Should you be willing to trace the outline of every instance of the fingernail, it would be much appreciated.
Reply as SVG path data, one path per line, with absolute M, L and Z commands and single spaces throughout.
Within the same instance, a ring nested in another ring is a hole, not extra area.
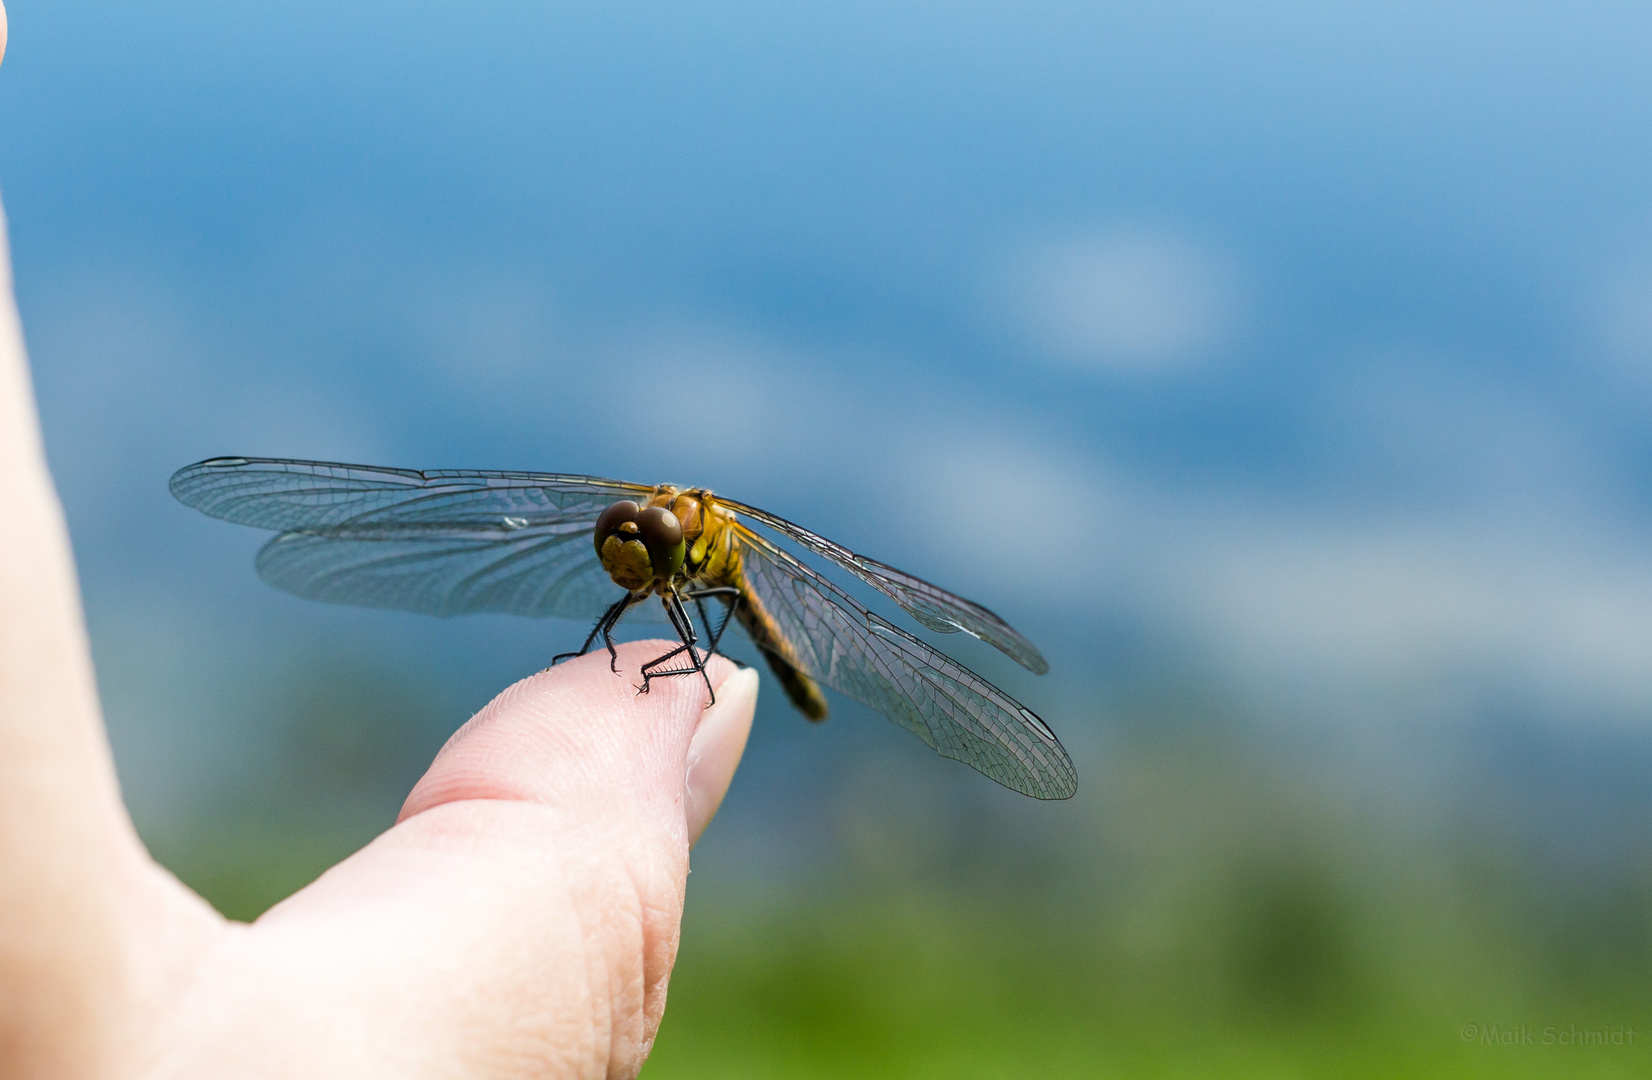
M 729 675 L 716 689 L 716 704 L 705 711 L 691 740 L 687 756 L 686 801 L 688 831 L 691 843 L 696 842 L 721 804 L 743 753 L 755 710 L 759 681 L 756 669 L 744 668 Z

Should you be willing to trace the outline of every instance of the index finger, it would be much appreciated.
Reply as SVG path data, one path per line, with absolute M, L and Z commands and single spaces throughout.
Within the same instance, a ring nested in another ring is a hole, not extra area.
M 616 675 L 605 652 L 587 655 L 510 687 L 455 735 L 410 796 L 397 825 L 241 933 L 237 944 L 261 975 L 250 984 L 214 988 L 210 993 L 295 1002 L 318 1027 L 347 1031 L 366 1029 L 368 1012 L 397 1018 L 382 1044 L 418 1063 L 452 1062 L 454 1076 L 481 1073 L 483 1062 L 526 1061 L 535 1075 L 571 1072 L 555 1062 L 588 1058 L 588 1074 L 634 1075 L 653 1041 L 676 948 L 688 865 L 696 750 L 702 734 L 720 746 L 700 749 L 702 757 L 722 757 L 725 785 L 755 706 L 757 673 L 712 656 L 704 682 L 697 677 L 657 678 L 639 695 L 640 667 L 670 646 L 655 640 L 619 645 Z M 707 680 L 716 688 L 717 704 L 708 708 Z

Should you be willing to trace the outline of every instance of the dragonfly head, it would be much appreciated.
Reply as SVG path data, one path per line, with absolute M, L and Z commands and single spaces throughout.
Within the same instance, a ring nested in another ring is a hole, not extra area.
M 669 581 L 681 568 L 685 559 L 686 547 L 682 526 L 675 514 L 663 507 L 641 508 L 632 500 L 622 500 L 609 506 L 597 519 L 593 538 L 597 552 L 604 568 L 619 587 L 634 591 L 646 588 L 655 581 Z

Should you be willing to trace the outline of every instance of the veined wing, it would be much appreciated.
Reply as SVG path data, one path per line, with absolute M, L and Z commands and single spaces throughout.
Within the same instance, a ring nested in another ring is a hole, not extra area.
M 742 567 L 746 581 L 794 647 L 805 671 L 817 680 L 880 711 L 913 732 L 945 757 L 963 761 L 1001 784 L 1039 799 L 1065 799 L 1076 792 L 1076 773 L 1068 755 L 1042 720 L 975 673 L 861 606 L 826 579 L 749 528 L 737 522 L 743 544 Z
M 487 471 L 418 471 L 275 459 L 222 458 L 187 467 L 174 475 L 170 487 L 180 500 L 211 515 L 242 524 L 281 530 L 258 554 L 258 572 L 267 582 L 302 597 L 343 604 L 414 611 L 444 616 L 476 611 L 592 619 L 613 601 L 616 587 L 602 570 L 590 543 L 591 525 L 604 508 L 619 496 L 646 496 L 652 488 L 585 476 Z M 655 614 L 650 605 L 640 605 L 633 615 L 646 619 Z
M 597 559 L 590 540 L 591 518 L 557 527 L 535 527 L 487 536 L 477 529 L 444 534 L 429 531 L 360 529 L 348 524 L 328 531 L 292 531 L 276 535 L 261 550 L 256 561 L 259 575 L 271 585 L 304 598 L 347 605 L 412 611 L 440 616 L 485 612 L 594 620 L 620 593 Z M 642 621 L 663 621 L 663 614 L 654 603 L 633 607 L 627 618 Z
M 766 511 L 718 496 L 719 503 L 778 532 L 807 549 L 834 562 L 891 598 L 924 626 L 941 633 L 965 632 L 994 646 L 1031 671 L 1043 675 L 1049 670 L 1047 661 L 1031 642 L 986 608 L 886 564 L 861 555 Z
M 647 497 L 652 487 L 588 476 L 521 472 L 444 470 L 418 471 L 311 461 L 256 458 L 215 458 L 188 466 L 175 473 L 168 486 L 180 501 L 204 513 L 236 523 L 279 531 L 330 529 L 344 524 L 393 523 L 439 530 L 478 528 L 485 530 L 560 523 L 588 513 L 591 521 L 607 505 L 620 497 Z

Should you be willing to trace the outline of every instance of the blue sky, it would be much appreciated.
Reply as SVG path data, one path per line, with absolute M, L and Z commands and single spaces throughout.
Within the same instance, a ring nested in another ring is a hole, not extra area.
M 1122 686 L 1191 679 L 1280 724 L 1406 747 L 1517 716 L 1573 738 L 1646 736 L 1652 681 L 1652 22 L 1644 5 L 1424 4 L 482 4 L 156 3 L 143 8 L 71 0 L 15 7 L 0 88 L 0 171 L 50 451 L 72 522 L 124 776 L 159 805 L 184 787 L 176 746 L 231 754 L 240 734 L 179 717 L 223 714 L 297 647 L 452 659 L 467 702 L 577 637 L 578 630 L 482 619 L 463 626 L 309 608 L 263 589 L 249 569 L 258 537 L 192 517 L 165 494 L 171 469 L 218 452 L 406 465 L 542 469 L 705 483 L 989 603 L 1043 645 L 1055 671 L 1036 681 L 964 642 L 953 651 L 1045 712 L 1082 759 L 1100 754 L 1108 700 Z

